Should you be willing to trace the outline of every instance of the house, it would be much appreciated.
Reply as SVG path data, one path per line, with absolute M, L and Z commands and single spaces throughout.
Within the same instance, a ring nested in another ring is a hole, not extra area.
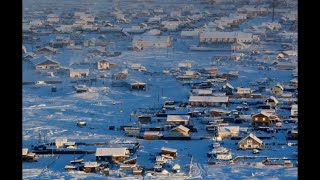
M 298 115 L 298 104 L 293 104 L 291 107 L 290 113 L 291 117 L 297 117 Z
M 187 70 L 192 68 L 192 64 L 190 63 L 178 63 L 178 68 L 181 70 Z
M 23 148 L 22 151 L 22 161 L 35 161 L 36 159 L 36 154 L 34 153 L 30 153 L 28 149 L 29 148 Z
M 211 75 L 215 75 L 218 74 L 218 69 L 213 67 L 207 67 L 203 69 L 205 70 L 204 71 L 209 74 Z
M 106 48 L 98 46 L 99 47 L 97 47 L 94 49 L 90 51 L 90 53 L 96 56 L 100 55 L 101 56 L 106 56 L 107 54 L 107 52 Z
M 60 63 L 46 56 L 40 56 L 35 58 L 34 58 L 30 60 L 33 63 L 36 70 L 46 70 L 51 69 L 49 70 L 56 69 L 60 69 L 61 66 Z
M 237 94 L 242 95 L 250 95 L 252 92 L 250 88 L 237 88 Z
M 126 79 L 127 75 L 127 74 L 123 72 L 119 72 L 112 75 L 112 77 L 113 79 L 117 80 L 121 80 Z
M 295 78 L 291 80 L 290 79 L 289 86 L 296 87 L 298 86 L 298 80 L 299 79 Z
M 22 54 L 26 54 L 27 52 L 26 48 L 23 44 L 22 49 Z
M 34 54 L 39 55 L 52 55 L 56 54 L 58 50 L 54 48 L 47 46 L 46 47 L 42 47 L 38 49 L 35 51 L 34 50 Z
M 168 115 L 166 121 L 169 124 L 183 125 L 187 125 L 189 124 L 190 116 L 188 115 Z
M 172 42 L 170 37 L 168 36 L 161 36 L 143 35 L 135 35 L 133 38 L 132 42 L 132 46 L 134 49 L 138 49 L 153 48 L 167 48 L 171 46 Z
M 146 90 L 147 86 L 147 84 L 142 82 L 134 81 L 133 81 L 129 83 L 129 89 L 132 90 Z
M 254 41 L 253 35 L 252 33 L 236 32 L 227 32 L 211 31 L 208 31 L 200 33 L 200 42 L 203 43 L 228 43 L 245 42 L 250 42 Z
M 279 119 L 275 114 L 272 114 L 265 111 L 263 111 L 257 114 L 252 116 L 252 125 L 255 126 L 268 126 L 280 120 Z
M 212 89 L 194 89 L 193 88 L 192 93 L 198 96 L 208 96 L 212 95 Z
M 227 116 L 228 115 L 232 112 L 227 110 L 215 108 L 210 108 L 212 109 L 209 109 L 210 116 L 215 117 Z
M 99 169 L 99 165 L 101 165 L 96 162 L 85 162 L 84 165 L 84 171 L 87 173 L 94 173 L 98 171 Z
M 273 106 L 273 107 L 277 106 L 279 102 L 274 96 L 270 96 L 269 98 L 265 100 L 266 105 Z
M 89 74 L 89 69 L 70 69 L 69 76 L 70 78 L 74 78 L 87 77 Z
M 191 106 L 220 106 L 224 104 L 228 104 L 229 101 L 229 97 L 227 96 L 190 96 L 188 101 Z
M 226 93 L 226 95 L 233 95 L 233 92 L 235 89 L 233 86 L 228 83 L 226 83 L 221 89 L 221 91 Z
M 102 70 L 109 69 L 110 65 L 109 61 L 107 60 L 99 60 L 97 63 L 97 68 L 98 70 Z
M 151 119 L 152 117 L 148 115 L 140 115 L 142 116 L 138 116 L 138 122 L 142 124 L 146 124 L 151 123 Z
M 172 148 L 168 148 L 162 147 L 161 150 L 161 154 L 167 156 L 174 158 L 178 157 L 177 156 L 177 150 Z
M 158 131 L 145 131 L 144 134 L 144 139 L 147 140 L 157 140 L 162 138 L 164 136 Z
M 190 135 L 189 133 L 190 129 L 182 125 L 180 125 L 176 127 L 172 129 L 171 129 L 168 135 L 168 136 L 173 137 L 189 137 Z
M 28 60 L 30 60 L 36 57 L 36 54 L 32 53 L 34 52 L 29 52 L 25 54 L 24 53 L 23 59 Z
M 239 126 L 219 126 L 217 130 L 217 136 L 221 138 L 230 137 L 237 137 L 239 133 Z
M 281 84 L 277 84 L 271 88 L 271 92 L 275 94 L 279 95 L 283 94 L 284 88 Z
M 96 161 L 101 162 L 99 161 L 103 161 L 115 163 L 120 163 L 124 161 L 126 157 L 129 153 L 130 152 L 126 149 L 128 148 L 98 148 L 97 147 L 95 157 L 96 155 Z
M 56 138 L 55 140 L 55 144 L 57 148 L 59 148 L 64 147 L 67 142 L 68 142 L 67 138 Z
M 264 145 L 263 141 L 258 138 L 258 137 L 251 133 L 250 134 L 238 142 L 238 148 L 243 149 L 261 149 L 265 146 Z

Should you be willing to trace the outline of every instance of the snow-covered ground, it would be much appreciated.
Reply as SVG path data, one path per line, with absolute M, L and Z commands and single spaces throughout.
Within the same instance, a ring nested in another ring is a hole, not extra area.
M 109 41 L 114 42 L 111 49 L 123 52 L 120 56 L 107 58 L 111 63 L 119 65 L 116 70 L 107 70 L 107 78 L 98 79 L 97 82 L 89 83 L 90 91 L 85 93 L 75 93 L 73 87 L 77 83 L 72 83 L 73 79 L 61 76 L 51 77 L 46 77 L 36 72 L 27 62 L 23 62 L 23 81 L 33 81 L 58 80 L 63 82 L 55 85 L 57 92 L 51 92 L 52 84 L 23 85 L 23 147 L 31 149 L 31 145 L 36 145 L 39 139 L 39 134 L 49 142 L 54 142 L 57 137 L 67 137 L 69 141 L 90 143 L 99 142 L 122 142 L 126 141 L 139 142 L 141 146 L 136 152 L 138 164 L 143 167 L 153 168 L 154 163 L 153 156 L 160 152 L 161 146 L 178 149 L 178 157 L 173 162 L 180 164 L 184 173 L 188 173 L 190 160 L 192 155 L 192 177 L 184 177 L 184 179 L 297 179 L 297 167 L 288 168 L 282 167 L 243 165 L 236 164 L 232 165 L 208 165 L 208 159 L 207 154 L 211 149 L 212 140 L 205 139 L 201 140 L 179 141 L 175 140 L 157 140 L 151 141 L 125 137 L 124 132 L 116 129 L 122 126 L 128 125 L 137 126 L 137 118 L 130 115 L 140 108 L 158 108 L 167 100 L 187 102 L 191 90 L 190 86 L 184 85 L 172 75 L 163 73 L 164 70 L 177 69 L 179 62 L 190 62 L 194 70 L 213 66 L 212 56 L 230 56 L 232 52 L 203 52 L 189 51 L 187 46 L 198 44 L 199 39 L 186 39 L 181 37 L 179 32 L 165 33 L 174 39 L 173 46 L 167 49 L 147 49 L 140 51 L 127 50 L 132 41 L 128 38 L 120 38 L 112 34 L 105 34 Z M 105 175 L 75 171 L 64 171 L 64 166 L 81 155 L 39 155 L 37 162 L 23 162 L 23 179 L 106 179 Z M 265 87 L 269 89 L 278 82 L 287 84 L 292 78 L 292 71 L 284 70 L 258 70 L 257 60 L 268 64 L 272 63 L 262 59 L 271 55 L 261 54 L 256 56 L 256 60 L 234 61 L 230 60 L 222 61 L 220 66 L 216 66 L 220 72 L 239 71 L 239 78 L 227 81 L 235 87 L 251 87 L 249 82 L 269 78 L 273 81 Z M 271 143 L 275 142 L 281 144 L 261 151 L 259 155 L 280 158 L 284 157 L 296 159 L 293 153 L 297 151 L 297 146 L 282 145 L 288 142 L 285 138 L 285 131 L 273 134 L 273 139 L 265 141 Z M 129 69 L 127 77 L 147 83 L 147 91 L 131 91 L 126 87 L 113 87 L 111 76 L 115 73 L 127 68 Z M 62 48 L 53 58 L 59 62 L 65 67 L 70 67 L 73 63 L 85 61 L 89 49 L 85 48 L 79 51 L 73 51 Z M 99 4 L 108 5 L 106 11 L 111 10 L 111 6 L 117 5 L 121 8 L 126 8 L 123 3 L 115 1 L 111 3 L 98 1 L 93 2 L 82 0 L 77 6 L 82 3 L 91 3 L 90 12 L 104 11 Z M 223 146 L 230 149 L 233 157 L 244 155 L 252 155 L 251 151 L 237 151 L 236 140 L 224 139 Z M 53 33 L 48 36 L 42 36 L 36 43 L 23 43 L 29 51 L 35 50 L 38 44 L 46 44 L 57 35 Z M 205 125 L 199 122 L 196 118 L 192 118 L 190 123 L 197 127 L 198 133 L 191 133 L 191 136 L 213 136 L 205 130 Z M 240 29 L 249 27 L 253 25 L 271 21 L 271 14 L 266 17 L 260 17 L 251 19 L 241 25 Z M 261 50 L 270 50 L 278 52 L 282 47 L 277 43 L 262 43 L 256 49 Z M 132 70 L 128 68 L 132 63 L 138 63 L 146 67 L 148 73 Z M 25 9 L 36 11 L 37 7 L 33 0 L 25 0 Z M 195 9 L 201 10 L 205 5 L 192 1 L 186 1 L 185 4 L 191 3 Z M 97 37 L 102 34 L 97 33 L 83 32 L 86 39 Z M 95 161 L 95 155 L 86 155 L 81 157 L 86 161 Z M 94 78 L 99 72 L 91 64 L 90 72 Z M 201 26 L 214 19 L 210 17 L 196 24 Z M 259 112 L 254 106 L 246 113 L 250 115 Z M 144 176 L 143 179 L 168 179 L 168 177 L 158 177 Z M 75 124 L 80 121 L 88 122 L 86 127 L 79 127 Z M 108 179 L 118 179 L 117 172 L 109 174 Z M 130 175 L 124 179 L 142 179 L 142 177 Z M 226 83 L 219 83 L 213 90 L 217 91 Z M 179 4 L 173 3 L 172 7 L 163 4 L 164 8 L 179 7 Z M 250 126 L 249 121 L 240 125 L 242 127 Z M 85 149 L 95 150 L 96 146 L 89 146 Z M 63 13 L 65 9 L 60 10 L 51 7 L 59 13 Z M 291 111 L 283 111 L 282 114 L 288 116 Z M 297 124 L 285 124 L 284 127 L 291 127 Z M 235 109 L 236 105 L 231 105 L 228 110 Z M 115 126 L 116 130 L 109 130 L 109 126 Z M 188 111 L 189 108 L 181 108 L 177 110 Z M 132 23 L 136 23 L 142 20 L 136 19 Z M 40 4 L 45 7 L 45 1 Z M 56 3 L 55 7 L 60 7 Z M 173 179 L 177 177 L 169 177 Z

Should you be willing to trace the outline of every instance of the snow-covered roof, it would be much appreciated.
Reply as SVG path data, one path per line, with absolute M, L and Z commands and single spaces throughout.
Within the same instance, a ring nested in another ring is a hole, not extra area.
M 261 144 L 264 142 L 261 140 L 253 134 L 251 132 L 250 134 L 238 142 L 238 144 L 245 140 L 246 139 L 250 137 L 251 138 L 260 144 Z
M 273 114 L 263 111 L 259 113 L 258 113 L 252 116 L 256 116 L 261 114 L 262 115 L 267 116 L 265 117 L 269 117 Z
M 228 88 L 226 87 L 233 89 L 235 88 L 231 85 L 232 84 L 227 83 L 222 87 L 224 88 Z
M 298 105 L 297 104 L 293 104 L 291 107 L 291 110 L 298 110 Z
M 140 41 L 156 42 L 166 42 L 171 38 L 168 36 L 161 36 L 145 35 L 135 35 L 133 38 L 133 42 Z
M 230 113 L 231 111 L 223 109 L 217 108 L 210 108 L 209 111 L 212 112 L 219 112 L 226 113 Z
M 279 102 L 274 96 L 270 96 L 266 101 L 270 100 L 269 99 L 273 100 L 277 105 Z
M 274 86 L 274 87 L 278 87 L 282 90 L 284 90 L 284 87 L 280 84 L 279 83 Z
M 178 121 L 189 121 L 190 117 L 189 115 L 168 115 L 167 118 L 167 122 Z
M 212 94 L 212 89 L 193 89 L 192 92 L 199 94 L 205 94 L 209 95 Z
M 126 148 L 97 148 L 96 151 L 96 156 L 125 156 Z
M 217 103 L 215 102 L 219 103 L 222 102 L 220 103 L 225 103 L 229 101 L 229 97 L 227 96 L 190 96 L 189 98 L 189 102 L 208 102 Z
M 200 35 L 201 40 L 203 38 L 252 38 L 252 33 L 236 32 L 225 32 L 215 31 L 211 32 L 207 31 L 206 32 L 202 32 Z
M 218 132 L 223 132 L 238 133 L 239 131 L 239 126 L 220 126 L 222 127 L 218 127 Z
M 97 167 L 98 166 L 100 165 L 96 162 L 85 162 L 84 165 L 84 167 L 93 168 Z
M 35 51 L 44 50 L 45 49 L 50 51 L 55 52 L 58 50 L 49 46 L 44 46 L 46 47 L 41 47 Z
M 161 151 L 168 151 L 173 152 L 177 152 L 177 149 L 169 148 L 163 147 L 162 146 Z
M 190 129 L 182 125 L 180 125 L 170 130 L 171 131 L 173 131 L 177 129 L 181 129 L 182 131 L 189 132 L 190 130 Z

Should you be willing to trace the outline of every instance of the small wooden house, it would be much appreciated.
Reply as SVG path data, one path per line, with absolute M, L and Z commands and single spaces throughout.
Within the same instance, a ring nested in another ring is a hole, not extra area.
M 265 112 L 261 112 L 257 114 L 252 116 L 252 125 L 255 126 L 269 126 L 274 123 L 280 120 L 279 119 L 276 115 L 269 113 Z
M 181 70 L 188 70 L 192 68 L 192 64 L 190 63 L 178 63 L 178 68 Z
M 180 125 L 170 130 L 169 135 L 171 137 L 188 137 L 190 136 L 189 131 L 190 133 L 190 129 L 182 125 Z
M 64 147 L 67 142 L 68 142 L 67 138 L 56 138 L 55 143 L 56 147 L 59 148 Z
M 114 74 L 113 73 L 112 78 L 116 80 L 121 80 L 126 79 L 127 76 L 128 75 L 122 72 L 119 72 Z
M 71 78 L 78 78 L 83 77 L 81 78 L 86 77 L 89 75 L 89 69 L 70 69 L 69 76 Z
M 141 124 L 146 124 L 151 123 L 151 121 L 152 117 L 149 115 L 140 115 L 142 116 L 138 116 L 138 122 Z
M 298 105 L 297 104 L 293 104 L 291 107 L 290 114 L 291 117 L 297 117 L 298 115 Z
M 87 173 L 94 173 L 98 171 L 99 169 L 99 164 L 96 162 L 85 162 L 84 167 L 84 171 Z
M 30 60 L 34 66 L 36 70 L 45 70 L 60 69 L 61 66 L 60 63 L 46 56 L 38 56 L 40 57 L 36 57 Z
M 107 60 L 99 60 L 97 63 L 97 69 L 100 70 L 104 70 L 109 69 L 110 65 L 109 61 Z
M 96 151 L 96 161 L 101 162 L 99 161 L 103 161 L 115 163 L 120 163 L 124 161 L 126 157 L 129 153 L 130 152 L 126 149 L 128 148 L 97 148 Z
M 34 153 L 30 153 L 28 150 L 28 148 L 23 148 L 22 151 L 22 161 L 35 161 L 36 159 L 36 154 Z
M 229 137 L 237 137 L 239 134 L 239 126 L 220 126 L 219 128 L 218 126 L 217 136 L 222 138 Z
M 209 74 L 211 75 L 215 75 L 218 74 L 218 69 L 213 67 L 207 67 L 203 69 L 205 70 L 204 71 Z
M 261 140 L 253 134 L 251 132 L 250 134 L 238 142 L 238 148 L 243 149 L 262 149 L 264 146 L 263 141 Z
M 143 171 L 142 169 L 136 169 L 134 170 L 133 171 L 133 175 L 136 176 L 141 176 Z
M 58 50 L 54 48 L 47 46 L 46 47 L 42 47 L 38 49 L 34 52 L 36 55 L 52 55 L 56 54 Z
M 161 154 L 164 155 L 165 155 L 175 158 L 177 157 L 177 150 L 175 149 L 162 147 L 161 150 Z
M 166 122 L 169 124 L 184 125 L 188 125 L 189 123 L 190 116 L 188 115 L 168 115 L 167 118 Z
M 250 95 L 252 92 L 250 88 L 237 88 L 237 94 L 242 95 Z
M 228 115 L 232 112 L 227 110 L 215 108 L 210 108 L 212 109 L 209 109 L 210 116 L 215 117 L 227 116 Z
M 233 95 L 233 92 L 235 89 L 233 86 L 228 83 L 226 83 L 221 89 L 221 91 L 226 93 L 226 95 Z
M 129 83 L 129 89 L 132 90 L 146 90 L 147 88 L 147 84 L 142 82 L 138 82 L 137 81 Z
M 284 88 L 281 84 L 277 84 L 271 88 L 271 92 L 275 94 L 279 95 L 283 94 Z
M 145 131 L 144 134 L 144 139 L 149 140 L 156 140 L 161 139 L 163 135 L 158 131 Z
M 269 98 L 265 100 L 266 105 L 273 106 L 273 107 L 277 106 L 279 102 L 274 96 L 270 96 Z

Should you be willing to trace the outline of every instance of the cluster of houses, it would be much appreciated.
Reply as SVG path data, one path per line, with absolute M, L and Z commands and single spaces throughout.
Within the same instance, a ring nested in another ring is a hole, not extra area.
M 155 113 L 145 113 L 135 117 L 132 124 L 126 124 L 120 128 L 124 136 L 139 139 L 139 141 L 166 141 L 175 140 L 184 143 L 206 139 L 213 139 L 208 154 L 208 164 L 232 163 L 239 152 L 250 151 L 254 154 L 266 151 L 278 133 L 284 133 L 286 140 L 295 142 L 298 138 L 298 130 L 295 126 L 298 122 L 297 85 L 297 52 L 294 44 L 297 34 L 287 26 L 294 28 L 297 21 L 296 12 L 278 9 L 272 12 L 268 3 L 249 4 L 244 1 L 218 1 L 203 2 L 208 5 L 208 9 L 201 11 L 187 5 L 171 11 L 160 7 L 145 9 L 139 11 L 131 10 L 113 7 L 110 13 L 102 13 L 101 17 L 88 11 L 82 11 L 76 8 L 66 14 L 50 13 L 39 19 L 37 13 L 23 20 L 23 28 L 25 44 L 22 48 L 24 62 L 33 66 L 33 71 L 42 76 L 35 84 L 46 84 L 41 78 L 53 80 L 67 79 L 78 84 L 73 86 L 75 93 L 90 93 L 90 85 L 83 82 L 101 81 L 105 87 L 105 80 L 110 79 L 112 88 L 123 87 L 130 91 L 138 91 L 143 94 L 152 89 L 152 82 L 134 76 L 131 74 L 148 73 L 149 67 L 143 64 L 130 62 L 123 65 L 119 62 L 122 53 L 118 51 L 111 53 L 112 44 L 124 41 L 129 46 L 124 49 L 138 54 L 151 49 L 168 49 L 173 47 L 179 38 L 195 38 L 199 45 L 191 45 L 187 51 L 233 51 L 232 55 L 213 56 L 211 60 L 217 64 L 199 65 L 190 60 L 182 60 L 172 69 L 163 71 L 163 75 L 172 76 L 189 90 L 185 100 L 177 99 L 164 100 L 161 107 L 156 108 Z M 175 161 L 179 158 L 178 149 L 162 147 L 156 155 L 152 167 L 143 167 L 138 164 L 137 147 L 118 146 L 114 147 L 99 147 L 87 154 L 94 154 L 95 159 L 88 161 L 82 159 L 74 160 L 65 166 L 65 170 L 77 170 L 89 173 L 101 173 L 107 175 L 117 172 L 121 178 L 126 174 L 141 176 L 149 170 L 164 175 L 180 173 L 182 167 Z M 256 66 L 260 73 L 264 71 L 263 66 L 270 70 L 293 73 L 290 80 L 273 79 L 255 80 L 249 83 L 239 83 L 245 75 L 238 68 L 220 68 L 219 63 L 224 63 L 229 61 L 233 63 L 240 61 L 245 65 Z M 57 138 L 53 144 L 60 151 L 90 152 L 80 150 L 77 143 L 66 138 Z M 242 24 L 255 18 L 269 15 L 274 12 L 280 19 L 274 22 L 263 22 L 245 29 L 239 29 Z M 260 42 L 271 41 L 281 40 L 282 51 L 259 50 Z M 23 161 L 36 161 L 38 157 L 35 152 L 41 152 L 41 149 L 30 153 L 27 148 L 23 148 L 22 157 Z M 71 64 L 71 59 L 62 58 L 65 52 L 84 55 Z M 55 37 L 38 46 L 39 39 L 52 33 Z M 231 148 L 222 144 L 226 141 L 236 142 Z M 219 9 L 211 9 L 210 3 L 214 3 Z M 77 126 L 86 126 L 85 122 L 79 122 Z M 109 130 L 114 130 L 114 126 L 109 126 Z M 272 159 L 268 159 L 265 163 L 271 163 Z M 294 146 L 294 142 L 287 145 Z M 46 152 L 50 153 L 48 149 L 44 148 Z M 194 26 L 205 23 L 199 27 Z

